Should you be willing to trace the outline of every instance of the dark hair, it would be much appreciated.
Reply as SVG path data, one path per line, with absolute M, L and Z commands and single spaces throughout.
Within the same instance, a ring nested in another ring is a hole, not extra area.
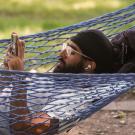
M 97 66 L 96 68 L 96 72 L 98 73 L 107 72 L 111 72 L 111 68 L 113 61 L 113 54 L 112 45 L 109 40 L 101 31 L 96 29 L 91 29 L 93 30 L 88 30 L 82 31 L 76 35 L 72 37 L 71 36 L 71 41 L 72 41 L 81 49 L 82 53 L 91 58 L 95 61 Z

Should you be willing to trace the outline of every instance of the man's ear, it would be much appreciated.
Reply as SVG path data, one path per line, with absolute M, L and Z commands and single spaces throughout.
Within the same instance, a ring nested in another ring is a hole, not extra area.
M 84 67 L 85 72 L 90 73 L 94 72 L 96 68 L 96 64 L 95 61 L 85 60 Z

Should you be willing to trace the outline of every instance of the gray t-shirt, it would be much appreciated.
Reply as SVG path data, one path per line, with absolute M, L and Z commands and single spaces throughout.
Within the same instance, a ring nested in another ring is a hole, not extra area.
M 7 88 L 6 88 L 2 90 L 1 89 L 0 96 L 0 135 L 10 135 L 9 124 L 8 120 L 9 122 L 9 116 L 8 118 L 9 114 L 8 111 L 9 113 L 9 98 L 11 94 L 11 89 Z

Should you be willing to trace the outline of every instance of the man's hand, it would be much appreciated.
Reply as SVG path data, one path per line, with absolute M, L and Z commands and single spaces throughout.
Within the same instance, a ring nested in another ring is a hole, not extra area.
M 18 37 L 17 35 L 17 37 L 15 47 L 16 48 L 14 48 L 10 46 L 9 47 L 7 51 L 6 56 L 4 62 L 5 68 L 11 70 L 24 70 L 24 59 L 25 45 L 24 41 L 20 40 Z M 13 49 L 15 49 L 15 54 L 12 52 L 14 52 Z M 16 33 L 11 33 L 14 34 Z

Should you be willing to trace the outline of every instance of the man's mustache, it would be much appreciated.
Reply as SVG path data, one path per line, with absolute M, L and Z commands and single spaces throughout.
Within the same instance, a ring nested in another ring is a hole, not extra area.
M 63 58 L 61 58 L 63 57 L 59 58 L 59 61 L 63 63 L 64 65 L 65 63 L 65 62 Z

